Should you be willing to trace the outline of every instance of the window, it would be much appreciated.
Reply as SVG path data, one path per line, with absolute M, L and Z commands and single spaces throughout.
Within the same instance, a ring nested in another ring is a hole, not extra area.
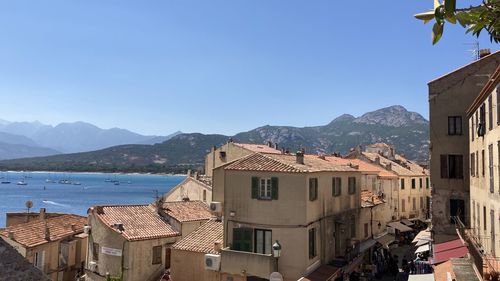
M 481 158 L 482 164 L 481 162 L 482 175 L 484 178 L 485 174 L 485 151 L 483 148 L 482 153 L 482 158 L 481 156 L 482 160 Z
M 476 206 L 477 208 L 477 230 L 479 233 L 480 229 L 480 206 L 479 201 Z
M 316 229 L 314 228 L 313 228 L 309 229 L 308 245 L 309 255 L 309 259 L 316 257 Z
M 424 203 L 423 197 L 420 197 L 420 209 L 424 209 L 424 204 L 423 201 Z
M 477 133 L 479 137 L 484 136 L 485 132 L 485 106 L 486 105 L 482 104 L 479 111 L 479 122 L 477 126 Z
M 349 177 L 348 180 L 348 193 L 351 194 L 355 194 L 356 192 L 356 178 L 354 177 Z
M 475 232 L 476 224 L 476 214 L 475 207 L 476 209 L 475 201 L 472 201 L 472 218 L 473 228 Z
M 405 179 L 402 178 L 400 181 L 401 181 L 400 185 L 402 190 L 406 189 L 405 188 Z
M 416 208 L 416 199 L 414 196 L 412 199 L 412 210 L 414 210 L 415 212 Z
M 203 190 L 203 201 L 206 201 L 206 197 L 207 193 L 206 190 Z
M 44 273 L 44 261 L 45 251 L 41 251 L 39 252 L 35 252 L 34 261 L 34 266 L 43 271 Z
M 251 199 L 274 200 L 278 200 L 278 177 L 264 178 L 252 177 L 251 182 Z
M 271 179 L 269 178 L 262 178 L 260 179 L 259 190 L 259 198 L 262 199 L 271 199 Z
M 454 225 L 455 221 L 454 217 L 459 217 L 462 222 L 462 223 L 466 224 L 465 219 L 465 212 L 464 214 L 465 208 L 465 201 L 460 199 L 451 199 L 449 200 L 450 204 L 450 223 Z
M 99 244 L 94 242 L 93 244 L 92 253 L 93 261 L 98 261 L 99 259 Z
M 476 151 L 476 171 L 475 173 L 476 177 L 479 177 L 479 160 L 480 156 L 479 155 L 479 151 Z
M 402 199 L 401 206 L 401 211 L 403 212 L 407 211 L 405 209 L 405 199 Z
M 154 246 L 152 249 L 152 264 L 161 264 L 162 262 L 162 246 Z
M 493 146 L 491 143 L 488 147 L 489 161 L 489 181 L 490 193 L 494 193 L 494 176 L 493 157 Z
M 423 187 L 423 179 L 421 178 L 419 178 L 419 188 L 422 189 Z
M 426 189 L 429 189 L 430 186 L 429 177 L 426 177 Z
M 233 242 L 231 248 L 231 249 L 239 251 L 251 252 L 252 251 L 253 229 L 249 228 L 233 228 Z
M 462 117 L 460 116 L 449 116 L 448 119 L 448 135 L 461 135 L 462 133 Z
M 351 238 L 356 238 L 356 227 L 357 229 L 356 219 L 354 215 L 352 215 L 351 218 L 351 223 L 350 225 L 351 229 L 350 233 L 351 231 Z
M 318 178 L 310 178 L 309 181 L 309 199 L 310 201 L 314 201 L 317 199 L 318 195 Z
M 440 161 L 441 163 L 441 178 L 450 178 L 459 179 L 463 178 L 463 156 L 461 155 L 441 155 Z
M 414 189 L 416 188 L 416 179 L 412 178 L 411 180 L 411 184 L 413 190 Z
M 471 153 L 470 160 L 471 158 L 471 175 L 472 177 L 475 176 L 475 153 Z
M 333 177 L 332 180 L 332 195 L 335 196 L 340 196 L 341 194 L 341 178 L 339 177 Z
M 483 227 L 485 232 L 487 230 L 486 219 L 486 208 L 487 207 L 483 206 Z
M 474 116 L 472 116 L 470 120 L 471 120 L 471 129 L 470 133 L 471 137 L 471 141 L 473 142 L 475 138 L 475 127 Z
M 488 98 L 488 129 L 491 130 L 493 129 L 493 112 L 492 103 L 493 103 L 492 99 L 492 95 L 490 94 Z
M 368 237 L 369 233 L 369 227 L 368 223 L 365 223 L 364 226 L 364 236 L 365 238 Z
M 271 254 L 272 252 L 272 231 L 268 230 L 256 229 L 255 232 L 255 244 L 254 248 L 256 253 L 265 254 Z

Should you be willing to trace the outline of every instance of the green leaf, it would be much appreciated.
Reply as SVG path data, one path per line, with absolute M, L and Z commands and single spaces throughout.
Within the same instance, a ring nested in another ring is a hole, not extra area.
M 432 44 L 434 45 L 439 41 L 442 36 L 443 31 L 444 27 L 444 24 L 439 24 L 441 23 L 436 22 L 433 27 L 432 32 Z
M 455 13 L 456 7 L 456 0 L 445 0 L 444 4 L 445 10 L 445 12 L 447 16 L 452 15 Z
M 426 21 L 430 21 L 430 20 L 434 19 L 435 13 L 434 11 L 428 11 L 423 13 L 415 14 L 414 17 L 420 20 Z
M 467 18 L 467 14 L 463 12 L 456 14 L 456 18 L 460 25 L 464 28 L 469 24 L 469 22 Z
M 447 13 L 446 18 L 446 20 L 451 23 L 454 24 L 456 24 L 457 20 L 454 14 L 453 14 L 448 15 Z

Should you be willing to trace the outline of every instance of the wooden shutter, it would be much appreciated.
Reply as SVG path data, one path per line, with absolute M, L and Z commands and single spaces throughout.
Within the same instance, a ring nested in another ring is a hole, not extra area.
M 441 174 L 441 178 L 448 178 L 448 159 L 447 155 L 440 155 L 440 162 Z
M 259 195 L 259 178 L 257 177 L 252 177 L 251 188 L 251 198 L 254 199 L 258 199 Z
M 456 165 L 458 170 L 457 173 L 458 171 L 457 175 L 459 179 L 463 178 L 463 156 L 461 155 L 457 155 L 456 158 L 457 163 Z
M 278 186 L 278 178 L 276 177 L 272 177 L 271 180 L 271 186 L 272 198 L 273 200 L 277 200 L 278 198 L 279 189 Z
M 314 180 L 315 179 L 311 178 L 309 180 L 309 200 L 312 201 L 314 200 L 313 196 L 314 196 L 313 192 L 314 192 L 313 190 Z

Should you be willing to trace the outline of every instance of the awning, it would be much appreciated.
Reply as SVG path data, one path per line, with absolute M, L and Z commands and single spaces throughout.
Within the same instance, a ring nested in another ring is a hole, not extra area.
M 413 229 L 399 222 L 391 222 L 387 225 L 390 226 L 400 231 L 401 232 L 405 232 L 412 231 Z
M 434 274 L 411 274 L 413 275 L 409 275 L 408 281 L 435 281 Z
M 407 219 L 402 219 L 401 222 L 402 223 L 407 226 L 411 226 L 415 225 L 413 222 Z
M 361 253 L 367 250 L 372 247 L 376 244 L 376 240 L 372 239 L 369 239 L 365 240 L 360 243 L 359 250 Z
M 424 239 L 422 239 L 418 241 L 415 246 L 418 246 L 416 247 L 421 246 L 427 244 L 428 244 L 433 240 L 429 239 L 430 240 Z
M 424 245 L 423 245 L 417 248 L 417 251 L 416 249 L 415 254 L 425 252 L 430 250 L 430 248 L 428 244 Z
M 391 234 L 386 234 L 384 235 L 379 237 L 375 239 L 378 243 L 380 243 L 383 247 L 387 249 L 389 244 L 394 241 L 396 241 L 395 236 Z
M 429 240 L 431 239 L 431 235 L 430 231 L 426 229 L 427 230 L 420 231 L 415 237 L 412 242 L 413 243 L 415 243 L 422 239 L 425 239 Z
M 461 239 L 458 239 L 438 244 L 434 244 L 433 249 L 433 257 L 431 260 L 431 264 L 436 264 L 450 260 L 452 258 L 459 258 L 463 257 L 468 254 L 468 250 L 464 243 Z
M 321 266 L 311 273 L 305 277 L 300 278 L 299 280 L 302 281 L 326 281 L 333 280 L 341 275 L 341 269 L 339 268 L 328 265 L 321 265 Z

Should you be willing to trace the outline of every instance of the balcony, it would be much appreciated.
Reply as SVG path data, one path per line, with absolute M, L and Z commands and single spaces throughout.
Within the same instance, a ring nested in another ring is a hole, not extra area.
M 223 248 L 221 254 L 221 272 L 231 274 L 237 275 L 241 275 L 245 274 L 249 276 L 253 276 L 268 279 L 270 275 L 275 269 L 275 258 L 271 254 L 267 255 L 249 252 L 238 251 L 232 250 L 228 248 Z

